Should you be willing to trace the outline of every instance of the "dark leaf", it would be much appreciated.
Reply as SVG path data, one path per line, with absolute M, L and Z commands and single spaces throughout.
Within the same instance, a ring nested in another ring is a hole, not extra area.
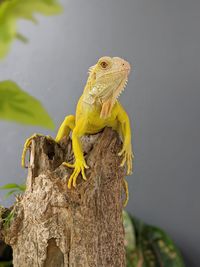
M 179 250 L 169 236 L 162 230 L 156 227 L 145 224 L 141 221 L 133 217 L 129 216 L 134 230 L 135 228 L 136 248 L 132 250 L 128 249 L 131 247 L 126 245 L 127 259 L 127 267 L 185 267 L 185 265 Z M 131 222 L 126 219 L 129 224 Z

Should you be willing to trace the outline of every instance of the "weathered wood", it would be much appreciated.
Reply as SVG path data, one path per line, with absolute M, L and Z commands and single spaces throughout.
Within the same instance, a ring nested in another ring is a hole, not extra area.
M 67 189 L 67 183 L 69 176 L 73 170 L 66 168 L 60 164 L 64 161 L 73 161 L 73 156 L 70 139 L 65 140 L 59 145 L 45 137 L 35 137 L 32 142 L 29 167 L 27 181 L 27 188 L 24 195 L 17 200 L 14 209 L 14 218 L 9 229 L 6 230 L 4 234 L 6 242 L 13 247 L 14 267 L 125 267 L 124 233 L 122 216 L 123 202 L 122 196 L 123 186 L 124 169 L 119 167 L 121 159 L 117 154 L 121 147 L 121 142 L 116 132 L 107 127 L 103 132 L 95 135 L 84 136 L 82 139 L 83 148 L 86 160 L 90 168 L 86 171 L 87 181 L 84 181 L 79 174 L 76 189 Z

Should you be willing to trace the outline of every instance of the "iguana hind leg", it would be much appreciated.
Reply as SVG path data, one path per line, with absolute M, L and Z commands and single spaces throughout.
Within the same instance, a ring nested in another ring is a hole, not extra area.
M 33 138 L 37 137 L 38 136 L 44 136 L 41 134 L 35 134 L 37 133 L 34 134 L 25 141 L 27 142 L 25 142 L 21 158 L 21 164 L 23 168 L 27 168 L 26 164 L 25 163 L 26 153 L 30 146 L 32 142 Z M 54 139 L 50 136 L 46 136 L 47 139 L 52 140 Z
M 66 117 L 59 129 L 57 136 L 55 140 L 50 136 L 46 136 L 47 139 L 57 141 L 55 142 L 59 142 L 63 137 L 68 136 L 69 136 L 71 130 L 73 130 L 75 126 L 75 116 L 71 115 L 70 115 Z M 32 139 L 38 136 L 44 136 L 40 134 L 33 134 L 32 136 L 27 139 L 24 145 L 24 146 L 21 159 L 21 164 L 23 168 L 27 168 L 26 164 L 25 163 L 26 153 L 30 146 L 32 142 Z

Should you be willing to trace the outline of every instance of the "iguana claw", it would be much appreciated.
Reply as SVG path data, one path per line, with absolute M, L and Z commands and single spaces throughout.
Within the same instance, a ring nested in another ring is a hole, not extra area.
M 70 190 L 73 184 L 73 187 L 76 187 L 76 182 L 77 178 L 80 173 L 82 174 L 82 178 L 85 180 L 87 180 L 87 178 L 85 174 L 85 168 L 90 168 L 86 165 L 85 161 L 81 161 L 77 160 L 76 161 L 74 164 L 66 163 L 68 162 L 63 162 L 62 165 L 70 168 L 74 168 L 74 170 L 70 177 L 68 181 L 68 187 Z
M 134 158 L 134 155 L 133 155 L 131 147 L 127 148 L 123 147 L 121 151 L 117 154 L 120 156 L 124 155 L 123 156 L 123 157 L 122 161 L 120 165 L 120 167 L 122 167 L 126 164 L 124 163 L 127 163 L 127 175 L 133 174 L 132 173 L 132 162 Z

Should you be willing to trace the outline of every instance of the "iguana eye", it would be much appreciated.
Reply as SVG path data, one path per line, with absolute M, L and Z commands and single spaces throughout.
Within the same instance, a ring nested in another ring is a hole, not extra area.
M 105 61 L 102 61 L 100 64 L 100 66 L 104 69 L 106 69 L 107 68 L 109 64 Z

